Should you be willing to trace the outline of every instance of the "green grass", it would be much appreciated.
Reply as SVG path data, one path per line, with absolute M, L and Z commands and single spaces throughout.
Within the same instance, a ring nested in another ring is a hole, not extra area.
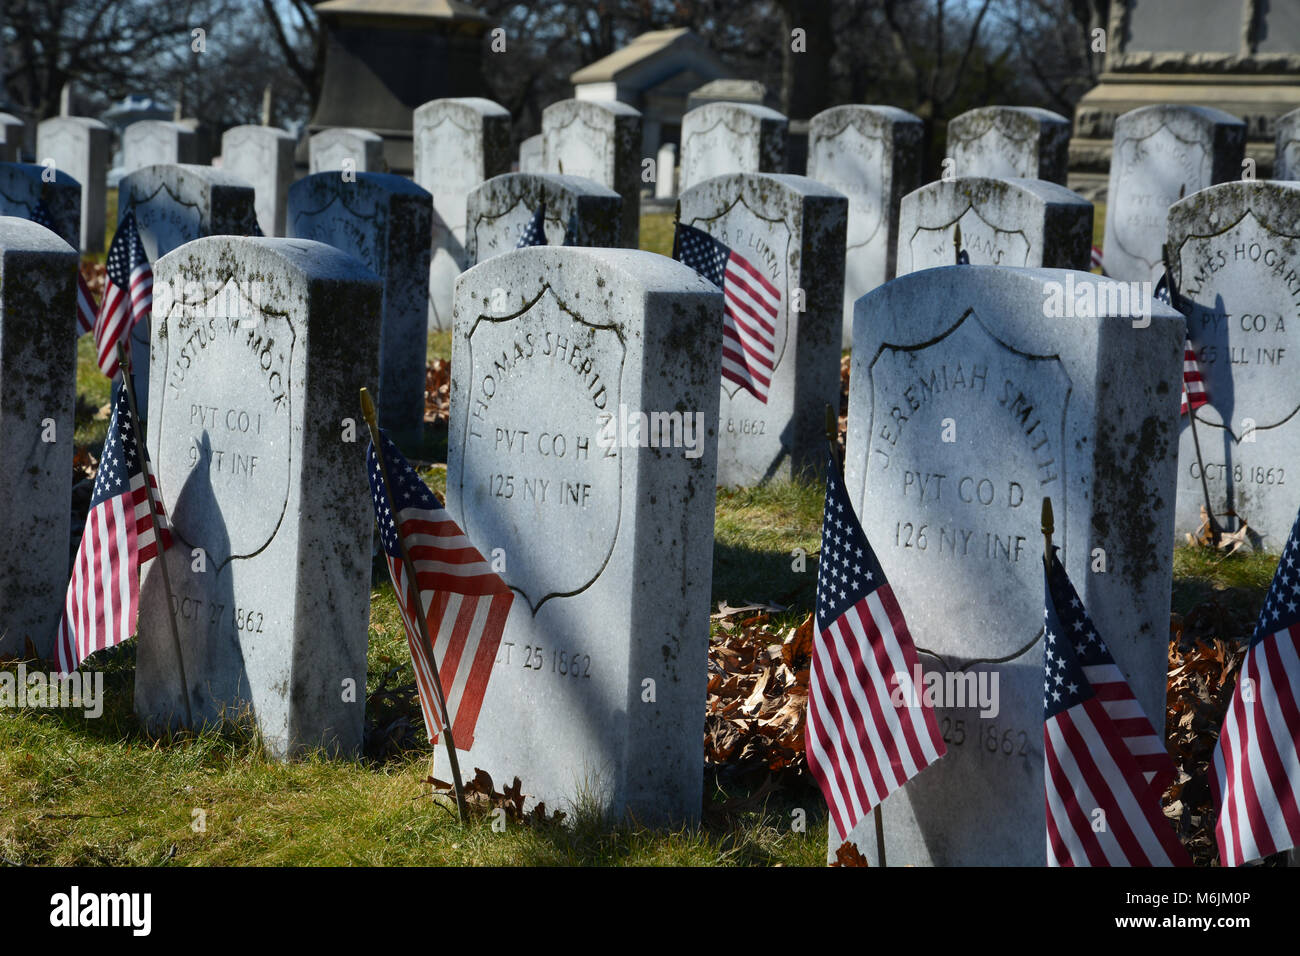
M 1094 203 L 1094 221 L 1093 236 L 1092 243 L 1098 248 L 1103 248 L 1104 244 L 1105 227 L 1106 203 Z
M 671 257 L 673 242 L 673 213 L 644 213 L 640 219 L 640 249 Z

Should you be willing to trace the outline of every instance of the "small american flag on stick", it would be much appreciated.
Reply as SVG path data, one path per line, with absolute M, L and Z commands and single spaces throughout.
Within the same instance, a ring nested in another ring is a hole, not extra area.
M 58 634 L 56 656 L 59 674 L 71 673 L 88 655 L 126 641 L 135 630 L 138 610 L 140 568 L 159 553 L 145 489 L 144 459 L 147 454 L 136 438 L 129 409 L 127 390 L 124 386 L 118 393 L 94 485 L 89 512 L 74 564 Z M 155 479 L 149 474 L 149 485 L 162 529 L 162 550 L 171 545 L 171 538 Z
M 151 314 L 153 274 L 141 239 L 133 212 L 128 212 L 120 222 L 107 256 L 104 296 L 94 328 L 99 368 L 109 378 L 115 377 L 118 371 L 117 345 L 119 341 L 126 342 L 135 324 L 148 319 Z
M 93 294 L 79 269 L 77 275 L 77 319 L 78 337 L 94 329 L 97 309 Z M 53 219 L 45 201 L 38 201 L 32 212 L 32 222 L 54 231 Z
M 548 244 L 545 232 L 545 202 L 543 201 L 538 207 L 520 235 L 515 248 L 522 248 Z
M 829 460 L 816 605 L 816 626 L 810 674 L 806 744 L 809 766 L 822 791 L 839 834 L 844 839 L 871 809 L 946 752 L 932 706 L 925 704 L 913 677 L 919 670 L 919 659 L 905 620 L 878 561 L 855 516 L 833 456 Z
M 679 222 L 675 236 L 673 257 L 722 289 L 724 294 L 724 312 L 722 377 L 749 391 L 762 403 L 766 404 L 776 360 L 776 326 L 781 313 L 782 293 L 752 263 L 704 231 Z
M 1044 746 L 1048 865 L 1055 866 L 1154 866 L 1191 865 L 1191 861 L 1161 809 L 1161 795 L 1176 774 L 1174 764 L 1086 612 L 1065 571 L 1053 553 L 1045 578 L 1044 675 Z
M 1251 641 L 1216 745 L 1210 782 L 1218 812 L 1216 835 L 1222 864 L 1234 866 L 1295 847 L 1300 841 L 1300 646 L 1300 517 L 1289 536 Z
M 423 713 L 431 742 L 444 727 L 433 681 L 440 680 L 457 749 L 471 749 L 476 725 L 514 594 L 472 544 L 385 433 L 379 429 L 385 467 L 381 469 L 373 441 L 367 448 L 368 475 L 381 540 L 408 638 Z M 418 599 L 408 584 L 399 535 L 416 571 Z M 432 656 L 422 637 L 416 615 L 424 616 L 432 646 Z M 385 491 L 384 468 L 391 486 Z
M 1208 391 L 1190 337 L 1185 337 L 1183 374 L 1182 381 L 1181 415 L 1186 415 L 1192 410 L 1208 403 L 1209 399 Z M 1154 292 L 1154 298 L 1182 312 L 1178 296 L 1166 272 L 1160 278 Z

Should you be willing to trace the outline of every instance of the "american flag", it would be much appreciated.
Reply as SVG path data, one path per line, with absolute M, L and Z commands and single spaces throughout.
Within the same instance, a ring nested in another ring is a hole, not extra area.
M 1174 764 L 1086 612 L 1058 559 L 1053 555 L 1050 571 L 1045 571 L 1044 749 L 1048 864 L 1054 866 L 1152 866 L 1191 865 L 1191 861 L 1161 809 L 1161 796 L 1176 774 Z
M 140 238 L 133 212 L 128 212 L 120 222 L 107 256 L 107 278 L 103 299 L 94 330 L 99 369 L 111 379 L 118 372 L 117 343 L 127 340 L 134 325 L 141 321 L 148 321 L 151 312 L 153 277 L 152 270 Z
M 1090 268 L 1094 268 L 1099 270 L 1101 275 L 1106 276 L 1107 274 L 1104 267 L 1104 260 L 1102 250 L 1094 244 L 1091 248 L 1091 253 Z
M 806 748 L 810 770 L 819 784 L 839 833 L 845 837 L 873 807 L 946 752 L 933 709 L 923 703 L 913 677 L 920 663 L 905 620 L 876 557 L 855 516 L 833 456 L 828 466 L 816 609 L 816 624 L 809 684 Z
M 382 543 L 408 637 L 425 722 L 431 742 L 443 728 L 434 690 L 435 660 L 442 659 L 438 668 L 456 747 L 464 751 L 472 748 L 475 726 L 514 595 L 453 520 L 384 432 L 380 431 L 391 496 L 397 515 L 392 515 L 373 443 L 366 449 L 369 481 Z M 398 542 L 400 534 L 416 570 L 420 607 L 416 607 L 410 592 Z M 420 635 L 416 615 L 423 610 L 433 648 L 433 658 Z
M 540 245 L 548 245 L 545 233 L 545 203 L 542 202 L 520 235 L 515 248 L 522 248 Z
M 1222 864 L 1233 866 L 1292 848 L 1300 841 L 1300 663 L 1297 641 L 1300 636 L 1300 517 L 1292 529 L 1241 668 L 1240 675 L 1216 745 L 1210 783 L 1219 813 L 1215 830 Z
M 135 630 L 138 608 L 140 567 L 159 554 L 146 494 L 142 452 L 131 422 L 126 389 L 121 388 L 116 399 L 91 498 L 90 509 L 73 568 L 58 634 L 56 659 L 59 673 L 71 673 L 88 655 L 126 641 Z M 157 485 L 151 473 L 149 483 L 162 530 L 163 550 L 172 543 Z
M 1209 402 L 1208 391 L 1190 337 L 1185 337 L 1181 408 L 1182 416 Z M 1154 298 L 1182 312 L 1180 300 L 1166 272 L 1162 275 L 1155 288 Z
M 766 404 L 776 357 L 776 325 L 781 312 L 782 294 L 753 264 L 701 229 L 679 223 L 676 231 L 673 257 L 696 271 L 724 291 L 724 312 L 722 378 L 750 391 L 761 403 Z
M 97 311 L 93 294 L 79 269 L 77 275 L 77 305 L 78 337 L 93 329 Z M 31 218 L 33 222 L 55 232 L 53 220 L 47 205 L 44 201 L 38 201 L 33 210 Z

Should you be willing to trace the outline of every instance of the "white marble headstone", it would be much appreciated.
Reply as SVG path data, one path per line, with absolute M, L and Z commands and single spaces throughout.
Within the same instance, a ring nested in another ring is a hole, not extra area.
M 61 116 L 43 120 L 37 128 L 37 161 L 42 164 L 51 159 L 56 167 L 68 174 L 81 185 L 81 219 L 79 248 L 85 252 L 98 252 L 104 248 L 106 224 L 106 176 L 109 162 L 111 133 L 108 127 L 98 120 L 87 117 Z
M 545 172 L 587 178 L 615 191 L 622 197 L 622 213 L 619 245 L 628 248 L 638 248 L 641 178 L 642 117 L 639 111 L 621 102 L 600 100 L 572 99 L 553 103 L 544 110 L 542 120 L 544 162 Z
M 141 588 L 134 708 L 150 729 L 182 724 L 186 695 L 199 725 L 240 718 L 253 720 L 270 755 L 281 758 L 320 746 L 330 752 L 354 756 L 362 746 L 373 514 L 367 486 L 364 439 L 346 440 L 343 420 L 359 421 L 358 388 L 377 376 L 381 282 L 356 259 L 324 244 L 303 240 L 216 236 L 194 241 L 154 264 L 156 288 L 180 288 L 183 297 L 155 302 L 148 445 L 175 545 L 165 552 L 188 686 L 181 687 L 159 563 L 147 564 Z
M 294 153 L 297 140 L 287 131 L 270 126 L 242 125 L 227 130 L 222 137 L 222 169 L 248 182 L 254 189 L 258 223 L 265 237 L 285 236 L 285 221 L 288 190 L 294 179 Z
M 899 206 L 902 197 L 920 186 L 923 123 L 917 116 L 894 107 L 847 105 L 824 110 L 811 119 L 808 152 L 808 177 L 835 188 L 849 197 L 842 347 L 851 347 L 853 303 L 862 295 L 895 276 Z
M 489 259 L 457 280 L 447 489 L 448 509 L 478 550 L 504 559 L 503 577 L 516 594 L 472 742 L 457 741 L 463 773 L 484 768 L 501 787 L 518 775 L 525 797 L 571 813 L 574 805 L 598 804 L 616 818 L 630 812 L 644 823 L 698 819 L 701 810 L 709 603 L 712 557 L 722 295 L 679 262 L 632 250 L 532 247 Z M 625 424 L 642 413 L 652 427 Z M 447 777 L 441 749 L 434 758 Z
M 950 120 L 947 127 L 947 157 L 954 161 L 953 174 L 960 177 L 1019 178 L 1039 179 L 1065 185 L 1068 167 L 1068 145 L 1072 126 L 1067 118 L 1049 110 L 1029 107 L 989 106 L 970 110 Z
M 946 698 L 936 714 L 948 753 L 882 803 L 888 865 L 1043 866 L 1046 856 L 1043 751 L 1044 637 L 1042 499 L 1052 498 L 1059 559 L 1158 734 L 1164 722 L 1183 319 L 1165 305 L 1117 314 L 1105 305 L 1112 281 L 1085 272 L 962 265 L 904 275 L 859 299 L 855 317 L 846 457 L 846 488 L 904 616 L 926 673 L 965 673 L 977 692 L 964 699 Z M 869 859 L 876 859 L 874 827 L 869 814 L 850 836 Z M 832 855 L 842 839 L 831 822 L 828 848 Z
M 1164 271 L 1163 252 L 1169 207 L 1179 200 L 1211 185 L 1240 178 L 1247 128 L 1240 119 L 1215 109 L 1191 106 L 1156 105 L 1137 109 L 1121 115 L 1115 120 L 1105 228 L 1104 256 L 1107 275 L 1124 280 L 1157 281 Z
M 767 340 L 772 345 L 751 362 L 754 375 L 768 380 L 752 390 L 727 377 L 721 378 L 718 481 L 721 485 L 754 485 L 768 479 L 823 471 L 825 462 L 825 405 L 838 408 L 840 389 L 839 364 L 842 320 L 844 257 L 848 198 L 830 187 L 801 176 L 737 173 L 711 179 L 682 192 L 680 222 L 707 232 L 753 266 L 780 298 Z M 724 349 L 739 357 L 738 342 L 724 337 Z
M 373 172 L 385 172 L 387 168 L 383 156 L 383 138 L 369 129 L 338 127 L 324 130 L 311 136 L 309 140 L 309 172 L 313 174 L 326 171 Z
M 545 202 L 545 234 L 549 245 L 616 247 L 620 241 L 622 198 L 615 192 L 593 181 L 579 177 L 541 174 L 512 173 L 495 177 L 474 188 L 467 199 L 466 251 L 468 260 L 472 263 L 515 249 L 520 236 L 541 203 Z
M 158 164 L 194 164 L 198 162 L 198 141 L 195 132 L 187 126 L 171 121 L 147 120 L 133 123 L 126 127 L 121 136 L 123 161 L 122 168 L 128 174 L 145 167 Z
M 974 265 L 1089 269 L 1094 208 L 1086 199 L 1058 184 L 1030 179 L 959 178 L 951 181 L 933 181 L 904 197 L 901 203 L 897 260 L 897 275 L 956 263 L 956 227 L 961 229 L 961 247 Z
M 539 134 L 522 140 L 519 147 L 518 164 L 517 172 L 532 173 L 545 173 L 543 136 Z
M 785 116 L 774 110 L 757 104 L 729 102 L 714 102 L 691 110 L 682 117 L 679 189 L 682 193 L 712 177 L 739 172 L 782 173 L 785 168 L 788 120 Z
M 1300 108 L 1286 113 L 1276 121 L 1274 170 L 1272 178 L 1276 180 L 1300 180 Z

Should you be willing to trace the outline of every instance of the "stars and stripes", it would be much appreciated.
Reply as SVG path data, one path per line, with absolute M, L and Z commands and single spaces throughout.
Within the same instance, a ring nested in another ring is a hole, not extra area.
M 545 204 L 543 201 L 538 207 L 520 235 L 515 248 L 522 248 L 548 244 L 545 232 Z
M 81 336 L 94 328 L 97 311 L 93 293 L 79 269 L 77 275 L 77 337 Z M 55 232 L 53 220 L 46 202 L 38 201 L 32 212 L 31 221 Z
M 1161 795 L 1175 776 L 1175 766 L 1088 615 L 1059 561 L 1054 557 L 1045 575 L 1044 692 L 1044 746 L 1048 865 L 1057 866 L 1155 866 L 1190 865 L 1190 859 L 1161 809 Z
M 1300 660 L 1297 641 L 1300 636 L 1300 516 L 1292 528 L 1251 641 L 1215 749 L 1210 783 L 1219 813 L 1215 829 L 1222 865 L 1235 866 L 1295 847 L 1300 841 Z
M 1099 271 L 1101 275 L 1106 276 L 1107 274 L 1105 270 L 1103 253 L 1102 249 L 1095 245 L 1091 245 L 1091 250 L 1090 269 L 1095 269 Z
M 57 639 L 56 660 L 59 674 L 69 673 L 91 654 L 126 641 L 135 630 L 138 608 L 140 568 L 159 553 L 145 489 L 144 450 L 139 444 L 131 420 L 125 387 L 118 392 L 96 478 L 84 531 L 75 559 Z M 162 531 L 162 549 L 171 545 L 171 538 L 156 482 L 150 474 L 149 483 Z
M 475 727 L 514 595 L 454 521 L 384 432 L 379 430 L 390 487 L 386 495 L 382 473 L 373 443 L 367 449 L 368 476 L 381 540 L 408 637 L 423 714 L 431 742 L 441 730 L 442 722 L 433 683 L 440 676 L 456 749 L 469 750 L 473 744 Z M 415 569 L 420 603 L 418 607 L 408 585 L 397 536 L 401 535 Z M 422 640 L 415 616 L 423 610 L 434 656 Z
M 968 251 L 963 248 L 958 251 L 956 257 L 956 265 L 970 265 L 970 259 Z
M 1192 410 L 1208 403 L 1209 399 L 1208 391 L 1190 337 L 1185 337 L 1183 374 L 1182 379 L 1181 415 L 1186 415 Z M 1166 272 L 1162 274 L 1154 290 L 1154 298 L 1182 312 L 1181 301 Z
M 152 301 L 153 273 L 141 240 L 133 212 L 128 212 L 120 222 L 107 256 L 107 278 L 103 299 L 94 329 L 99 369 L 111 379 L 118 373 L 117 342 L 127 340 L 135 324 L 149 319 Z
M 692 268 L 724 291 L 724 313 L 722 377 L 749 391 L 761 402 L 766 404 L 776 361 L 777 327 L 781 315 L 782 295 L 779 289 L 745 258 L 703 230 L 679 222 L 675 236 L 673 257 Z
M 810 674 L 806 742 L 809 767 L 821 789 L 838 832 L 845 837 L 874 806 L 946 752 L 932 706 L 926 705 L 913 677 L 920 671 L 918 656 L 901 610 L 854 512 L 833 457 L 829 462 L 816 605 L 815 635 Z

